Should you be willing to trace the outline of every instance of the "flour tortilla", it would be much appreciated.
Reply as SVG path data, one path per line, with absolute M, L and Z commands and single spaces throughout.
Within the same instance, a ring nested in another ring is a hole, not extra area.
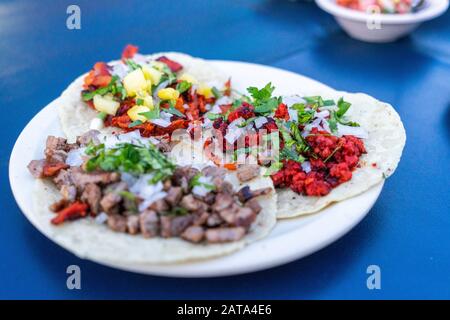
M 52 240 L 79 257 L 101 262 L 113 264 L 137 264 L 141 265 L 181 263 L 196 260 L 201 260 L 225 255 L 236 251 L 268 234 L 276 223 L 276 195 L 275 191 L 270 195 L 258 198 L 263 209 L 258 215 L 248 234 L 239 241 L 221 244 L 194 244 L 178 238 L 145 238 L 140 235 L 131 235 L 112 231 L 107 226 L 99 224 L 93 218 L 87 218 L 65 223 L 56 227 L 49 222 L 56 215 L 48 210 L 49 205 L 60 199 L 59 192 L 51 182 L 37 179 L 33 196 L 34 212 L 38 224 Z M 258 177 L 247 183 L 253 189 L 274 186 L 270 178 Z M 237 177 L 232 174 L 226 178 L 237 187 Z
M 88 131 L 91 121 L 96 117 L 97 112 L 88 107 L 81 97 L 81 93 L 84 79 L 87 74 L 83 74 L 74 81 L 62 94 L 54 103 L 57 103 L 61 126 L 63 131 L 70 142 L 74 141 L 76 137 Z M 198 81 L 207 83 L 212 82 L 216 82 L 220 85 L 225 83 L 228 78 L 220 71 L 215 68 L 209 63 L 202 59 L 192 57 L 186 54 L 174 52 L 165 52 L 163 53 L 158 53 L 146 56 L 149 58 L 157 58 L 163 55 L 178 62 L 184 66 L 180 73 L 188 73 L 195 77 Z M 120 128 L 103 128 L 102 133 L 110 134 L 114 131 L 120 131 Z M 110 63 L 119 63 L 119 61 L 114 61 Z
M 351 180 L 336 187 L 326 196 L 320 197 L 302 196 L 289 189 L 277 189 L 278 199 L 277 203 L 278 209 L 277 218 L 290 218 L 316 212 L 333 203 L 344 200 L 362 193 L 379 183 L 394 173 L 402 154 L 406 139 L 405 130 L 398 114 L 391 105 L 379 101 L 365 94 L 359 93 L 355 94 L 333 91 L 323 97 L 332 98 L 336 100 L 340 97 L 353 104 L 345 115 L 352 121 L 358 122 L 368 133 L 368 139 L 363 140 L 367 151 L 360 159 L 361 167 L 356 169 Z M 376 164 L 375 168 L 372 164 Z

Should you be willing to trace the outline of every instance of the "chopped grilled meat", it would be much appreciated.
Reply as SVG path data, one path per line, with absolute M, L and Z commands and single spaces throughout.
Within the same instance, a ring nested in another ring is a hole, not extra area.
M 245 182 L 251 180 L 259 175 L 259 174 L 260 169 L 258 165 L 243 164 L 245 165 L 239 165 L 237 169 L 237 175 L 238 179 L 242 182 Z
M 225 181 L 220 184 L 215 184 L 217 187 L 217 192 L 220 193 L 224 193 L 232 195 L 234 193 L 234 189 L 231 183 Z
M 103 196 L 103 197 L 100 201 L 101 210 L 109 214 L 114 213 L 117 205 L 121 202 L 122 198 L 118 193 L 114 192 L 110 192 Z
M 223 188 L 228 188 L 228 186 L 224 184 L 224 178 L 226 174 L 226 170 L 223 168 L 211 166 L 206 167 L 202 169 L 202 174 L 204 175 L 212 178 L 212 184 L 216 186 L 218 190 L 218 192 L 221 192 Z M 232 186 L 230 184 L 231 188 L 232 190 Z
M 159 213 L 165 212 L 166 211 L 170 208 L 168 204 L 164 199 L 161 199 L 154 202 L 150 205 L 149 209 L 153 210 Z
M 154 237 L 158 236 L 159 230 L 159 218 L 156 212 L 148 209 L 139 215 L 139 224 L 142 235 L 147 238 Z
M 247 201 L 251 199 L 259 196 L 266 195 L 270 194 L 272 192 L 272 188 L 268 187 L 266 188 L 262 188 L 254 190 L 251 190 L 249 186 L 243 186 L 236 194 L 241 202 L 245 203 Z
M 88 183 L 85 187 L 85 188 L 81 195 L 81 200 L 89 205 L 90 209 L 93 214 L 97 214 L 99 212 L 100 206 L 100 201 L 102 198 L 102 192 L 99 186 L 95 184 L 91 183 Z M 75 196 L 76 194 L 76 188 L 72 186 L 67 188 L 70 188 L 75 189 Z
M 188 182 L 195 176 L 200 172 L 196 169 L 190 166 L 184 166 L 182 167 L 178 167 L 174 170 L 173 179 L 176 185 L 181 186 L 181 185 L 183 178 L 186 178 Z
M 226 228 L 228 227 L 225 227 L 221 228 L 208 229 L 205 234 L 207 242 L 212 243 L 221 243 L 226 242 L 237 241 L 243 238 L 246 232 L 245 228 L 241 227 L 234 227 Z
M 34 178 L 43 178 L 44 176 L 44 167 L 46 163 L 47 162 L 43 159 L 44 160 L 33 160 L 27 165 L 28 169 Z
M 64 163 L 67 157 L 67 152 L 69 148 L 67 144 L 67 140 L 64 138 L 52 136 L 48 136 L 47 138 L 45 151 L 44 152 L 47 162 L 51 163 L 54 162 L 60 162 Z
M 71 175 L 72 169 L 73 168 L 70 168 L 66 170 L 64 169 L 59 171 L 59 172 L 53 179 L 53 181 L 59 189 L 61 189 L 63 185 L 73 185 L 72 174 Z
M 236 218 L 236 216 L 241 207 L 237 204 L 234 201 L 231 205 L 225 208 L 224 208 L 218 212 L 220 216 L 223 220 L 229 224 L 235 224 Z
M 242 227 L 249 228 L 251 224 L 255 221 L 257 214 L 257 213 L 253 211 L 250 207 L 242 207 L 237 211 L 234 223 L 234 225 Z
M 208 218 L 206 224 L 209 227 L 216 227 L 223 223 L 224 221 L 220 216 L 220 215 L 216 213 L 212 213 Z
M 224 168 L 212 166 L 205 166 L 201 171 L 203 175 L 211 177 L 222 177 L 226 175 L 226 171 Z
M 168 179 L 164 181 L 163 185 L 163 189 L 164 191 L 168 191 L 172 186 L 172 183 L 170 179 Z
M 107 222 L 108 227 L 115 231 L 124 233 L 125 232 L 127 231 L 127 218 L 121 215 L 117 214 L 111 214 L 113 215 L 108 215 Z
M 100 142 L 98 138 L 98 135 L 101 133 L 97 130 L 91 130 L 87 132 L 78 137 L 77 138 L 77 143 L 82 146 L 85 146 L 91 143 L 91 142 L 95 144 L 99 144 Z
M 195 198 L 192 194 L 188 194 L 183 197 L 180 203 L 180 206 L 190 211 L 195 211 L 201 208 L 201 201 Z
M 126 217 L 127 221 L 127 232 L 130 234 L 136 234 L 139 232 L 140 222 L 140 217 L 137 215 L 130 215 Z
M 208 192 L 210 193 L 207 193 L 205 197 L 204 196 L 203 200 L 206 204 L 211 205 L 213 204 L 215 200 L 216 194 L 212 192 Z
M 256 198 L 252 198 L 245 203 L 245 207 L 248 207 L 252 209 L 252 211 L 256 213 L 257 214 L 263 209 Z
M 219 212 L 230 206 L 231 206 L 234 201 L 233 197 L 230 194 L 226 193 L 218 193 L 216 196 L 214 204 L 212 206 L 212 210 L 218 212 Z
M 102 184 L 106 185 L 119 180 L 120 178 L 120 174 L 115 172 L 93 172 L 87 173 L 77 167 L 78 168 L 73 168 L 72 173 L 72 179 L 74 183 L 78 188 L 83 189 L 85 185 L 89 183 Z
M 204 229 L 202 227 L 198 226 L 189 226 L 181 235 L 181 237 L 185 240 L 192 242 L 197 243 L 203 240 L 205 233 Z
M 209 217 L 209 216 L 208 212 L 204 211 L 194 214 L 193 226 L 194 225 L 204 225 L 207 221 Z
M 161 219 L 161 237 L 168 237 L 179 236 L 187 227 L 191 225 L 194 219 L 194 215 L 186 215 L 182 216 L 161 216 L 160 221 Z
M 166 194 L 165 200 L 172 206 L 176 206 L 181 200 L 183 195 L 182 188 L 180 187 L 170 187 L 167 191 L 167 196 Z
M 61 190 L 60 188 L 60 193 L 63 197 L 65 199 L 69 201 L 69 202 L 73 202 L 76 198 L 77 194 L 77 190 L 75 186 L 71 185 L 62 185 Z M 80 199 L 84 202 L 87 202 L 82 198 Z

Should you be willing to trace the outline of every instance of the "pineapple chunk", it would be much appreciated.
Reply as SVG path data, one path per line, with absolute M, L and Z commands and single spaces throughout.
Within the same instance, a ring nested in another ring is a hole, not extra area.
M 120 106 L 120 103 L 114 100 L 112 95 L 107 95 L 103 96 L 99 95 L 95 95 L 93 99 L 93 103 L 96 110 L 100 112 L 104 112 L 110 115 L 115 115 L 117 111 Z
M 131 97 L 135 96 L 138 91 L 144 90 L 148 89 L 148 85 L 143 72 L 141 69 L 136 69 L 130 73 L 125 76 L 123 80 L 123 84 L 126 90 L 128 95 Z
M 150 108 L 147 107 L 142 105 L 136 105 L 127 111 L 127 113 L 128 115 L 132 121 L 140 120 L 140 121 L 144 122 L 148 119 L 144 116 L 139 114 L 142 113 L 150 111 Z
M 198 84 L 198 82 L 196 78 L 191 75 L 187 73 L 185 73 L 179 77 L 178 80 L 182 81 L 186 81 L 192 84 Z
M 158 97 L 162 100 L 174 100 L 178 99 L 179 95 L 180 95 L 178 91 L 172 88 L 165 88 L 158 91 Z
M 148 66 L 144 66 L 143 65 L 142 70 L 146 79 L 152 81 L 150 82 L 154 85 L 160 84 L 159 83 L 163 74 L 162 72 L 154 68 Z
M 213 97 L 214 95 L 212 91 L 212 88 L 205 84 L 200 84 L 197 90 L 197 94 L 202 95 L 207 99 Z

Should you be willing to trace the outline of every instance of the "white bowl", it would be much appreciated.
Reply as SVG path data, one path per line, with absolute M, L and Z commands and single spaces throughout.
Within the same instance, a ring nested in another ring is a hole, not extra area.
M 333 15 L 340 26 L 352 37 L 359 40 L 370 42 L 391 42 L 409 34 L 423 22 L 438 17 L 446 11 L 449 5 L 449 0 L 427 0 L 423 8 L 414 13 L 404 14 L 371 14 L 347 8 L 337 5 L 335 0 L 315 0 L 319 7 L 325 11 Z

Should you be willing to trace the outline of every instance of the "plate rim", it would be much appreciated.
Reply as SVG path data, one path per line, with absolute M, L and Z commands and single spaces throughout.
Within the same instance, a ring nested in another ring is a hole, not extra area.
M 189 278 L 201 278 L 236 275 L 259 271 L 282 265 L 307 256 L 322 249 L 345 235 L 358 224 L 369 212 L 377 200 L 382 190 L 385 180 L 356 196 L 334 204 L 312 215 L 321 215 L 320 218 L 302 227 L 278 236 L 272 239 L 269 235 L 253 243 L 234 253 L 221 257 L 200 261 L 169 265 L 161 264 L 139 264 L 131 265 L 105 261 L 101 261 L 87 257 L 78 257 L 106 266 L 126 271 L 149 275 Z M 242 254 L 251 247 L 276 246 L 276 243 L 293 240 L 303 236 L 300 232 L 310 232 L 319 226 L 325 227 L 333 221 L 340 224 L 332 230 L 319 236 L 312 233 L 316 239 L 300 250 L 290 246 L 290 250 L 281 250 L 275 255 L 255 261 L 241 265 L 236 265 L 223 269 L 214 269 L 210 270 L 200 267 L 212 262 L 219 261 L 234 255 Z M 38 120 L 46 114 L 52 112 L 51 108 L 56 108 L 58 97 L 35 114 L 21 132 L 13 146 L 9 160 L 8 168 L 9 182 L 15 200 L 21 212 L 32 225 L 49 240 L 73 254 L 71 250 L 52 237 L 34 218 L 33 209 L 29 209 L 20 200 L 20 188 L 14 174 L 18 170 L 24 170 L 14 164 L 20 153 L 21 143 L 28 131 L 32 130 Z M 290 71 L 275 67 L 247 62 L 224 60 L 206 60 L 217 66 L 224 64 L 236 67 L 264 68 L 269 71 L 289 73 L 293 76 L 300 77 L 309 82 L 324 89 L 335 90 L 330 87 L 318 81 Z M 324 218 L 323 211 L 334 207 L 339 214 L 339 208 L 358 201 L 364 203 L 363 209 L 359 209 L 357 213 L 352 213 L 349 217 L 342 214 Z M 292 219 L 302 219 L 302 217 L 283 219 L 276 224 L 285 223 Z

